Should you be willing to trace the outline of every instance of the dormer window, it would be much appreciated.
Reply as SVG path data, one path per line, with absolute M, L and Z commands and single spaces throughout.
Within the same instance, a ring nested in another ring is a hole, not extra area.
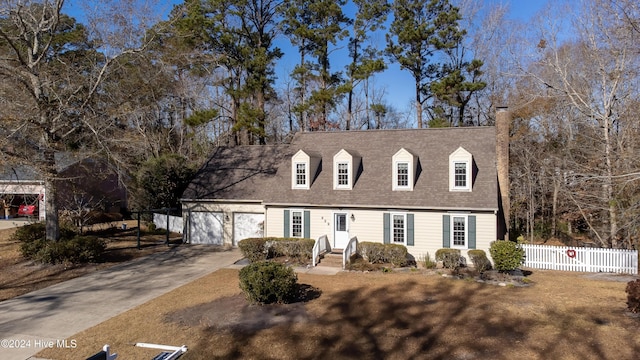
M 298 188 L 303 187 L 301 188 L 306 188 L 308 182 L 307 177 L 308 179 L 307 163 L 295 163 L 296 174 L 295 183 L 295 187 Z
M 449 185 L 450 191 L 472 191 L 472 176 L 471 167 L 473 160 L 472 155 L 462 147 L 460 147 L 449 156 Z
M 334 172 L 334 189 L 339 190 L 351 190 L 356 180 L 357 173 L 356 172 L 360 164 L 361 157 L 355 153 L 342 149 L 335 155 L 333 160 Z
M 398 162 L 396 165 L 396 177 L 397 187 L 400 188 L 404 188 L 409 186 L 409 164 L 406 162 Z
M 308 153 L 300 149 L 291 159 L 291 183 L 292 189 L 309 189 L 319 168 L 320 160 L 321 159 L 319 155 L 312 153 Z
M 337 163 L 337 187 L 340 188 L 348 188 L 350 183 L 349 178 L 350 180 L 349 163 L 347 162 L 341 162 Z
M 468 189 L 467 177 L 467 173 L 468 163 L 464 162 L 454 162 L 454 188 L 459 189 Z
M 400 191 L 404 190 L 409 191 L 413 190 L 413 186 L 415 181 L 414 177 L 417 161 L 412 153 L 403 148 L 393 155 L 392 161 L 393 171 L 393 185 L 392 183 L 393 190 Z

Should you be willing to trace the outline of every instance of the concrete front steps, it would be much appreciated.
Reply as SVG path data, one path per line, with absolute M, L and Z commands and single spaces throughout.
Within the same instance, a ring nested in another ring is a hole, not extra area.
M 320 256 L 320 260 L 318 266 L 338 268 L 342 269 L 342 265 L 343 249 L 332 249 L 332 251 L 324 254 Z

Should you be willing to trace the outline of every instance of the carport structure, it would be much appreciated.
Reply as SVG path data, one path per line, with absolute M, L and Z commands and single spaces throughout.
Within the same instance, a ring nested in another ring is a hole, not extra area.
M 1 214 L 2 218 L 14 217 L 20 215 L 19 210 L 22 205 L 36 206 L 33 216 L 40 220 L 45 220 L 45 188 L 44 181 L 38 178 L 37 174 L 26 167 L 17 166 L 15 167 L 7 167 L 0 170 L 0 197 L 2 201 L 3 210 Z

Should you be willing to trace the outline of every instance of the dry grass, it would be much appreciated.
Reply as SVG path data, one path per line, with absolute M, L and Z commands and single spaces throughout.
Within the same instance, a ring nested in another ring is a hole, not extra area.
M 0 230 L 0 301 L 8 299 L 64 281 L 143 256 L 160 251 L 166 251 L 167 247 L 164 243 L 166 239 L 166 235 L 141 235 L 141 249 L 137 250 L 137 229 L 135 220 L 128 223 L 129 230 L 122 230 L 113 226 L 97 225 L 88 233 L 102 237 L 107 241 L 107 249 L 104 260 L 98 264 L 74 265 L 67 264 L 47 265 L 35 263 L 22 258 L 19 251 L 19 243 L 10 240 L 11 235 L 15 232 L 15 228 L 11 229 Z
M 160 351 L 133 347 L 136 341 L 189 346 L 189 352 L 181 359 L 345 359 L 349 358 L 396 359 L 635 359 L 640 358 L 640 318 L 626 312 L 625 280 L 618 276 L 610 276 L 613 280 L 585 274 L 535 270 L 528 278 L 533 284 L 528 287 L 502 287 L 414 272 L 401 273 L 355 272 L 341 273 L 335 276 L 299 275 L 299 282 L 319 291 L 306 302 L 286 305 L 256 306 L 247 304 L 238 289 L 238 270 L 224 269 L 198 280 L 94 327 L 71 337 L 79 346 L 75 349 L 52 349 L 41 352 L 38 357 L 64 360 L 86 358 L 108 343 L 124 359 L 149 359 Z M 135 228 L 127 230 L 105 229 L 95 231 L 109 240 L 109 254 L 107 262 L 71 268 L 33 264 L 20 258 L 17 244 L 8 241 L 11 230 L 0 231 L 0 299 L 8 298 L 158 251 L 166 250 L 163 235 L 145 236 L 142 240 L 143 250 L 136 250 Z
M 38 357 L 58 359 L 83 359 L 108 343 L 124 359 L 151 358 L 160 351 L 136 348 L 131 344 L 143 342 L 188 346 L 189 350 L 181 359 L 459 359 L 637 359 L 640 354 L 639 319 L 626 312 L 625 282 L 579 274 L 548 271 L 534 271 L 529 277 L 533 284 L 528 287 L 504 287 L 417 273 L 371 273 L 349 272 L 331 276 L 299 274 L 299 282 L 317 289 L 322 293 L 307 302 L 287 305 L 261 306 L 248 305 L 239 293 L 237 269 L 222 269 L 72 337 L 79 344 L 77 349 L 54 349 L 41 352 Z M 614 280 L 624 279 L 613 275 Z

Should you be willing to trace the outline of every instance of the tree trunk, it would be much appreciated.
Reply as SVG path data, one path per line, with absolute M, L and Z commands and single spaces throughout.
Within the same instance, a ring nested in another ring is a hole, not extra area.
M 422 116 L 421 95 L 420 97 L 420 85 L 417 79 L 416 83 L 416 87 L 415 92 L 416 99 L 415 106 L 416 110 L 417 128 L 421 128 L 423 127 Z
M 45 171 L 45 211 L 46 221 L 45 219 L 46 234 L 45 238 L 49 241 L 58 241 L 60 237 L 58 212 L 57 199 L 57 194 L 55 184 L 57 177 L 57 172 L 55 164 L 55 156 L 53 150 L 49 150 L 44 153 L 45 159 L 44 169 Z
M 560 181 L 555 173 L 553 176 L 553 184 L 552 207 L 552 215 L 551 235 L 555 237 L 557 234 L 557 208 L 559 191 L 560 185 Z M 557 173 L 557 168 L 554 168 L 555 172 Z
M 613 183 L 612 154 L 610 131 L 612 125 L 608 113 L 604 120 L 603 132 L 605 143 L 605 154 L 606 174 L 603 186 L 606 198 L 608 202 L 609 228 L 611 243 L 612 248 L 619 248 L 617 238 L 618 227 L 617 220 L 616 205 L 614 195 Z
M 350 89 L 348 95 L 348 104 L 347 115 L 346 119 L 345 130 L 349 130 L 351 129 L 352 111 L 353 93 L 353 89 Z

